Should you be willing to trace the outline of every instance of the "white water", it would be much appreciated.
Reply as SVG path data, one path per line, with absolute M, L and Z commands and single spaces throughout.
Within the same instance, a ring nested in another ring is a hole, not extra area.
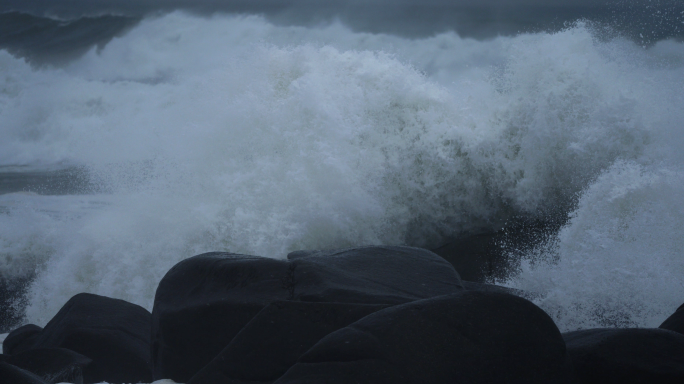
M 553 316 L 561 329 L 574 329 L 613 326 L 630 327 L 657 327 L 682 303 L 684 288 L 684 232 L 681 227 L 684 220 L 684 207 L 681 203 L 681 197 L 684 192 L 684 172 L 660 166 L 644 166 L 631 162 L 617 163 L 607 171 L 583 194 L 579 207 L 571 216 L 571 220 L 559 234 L 530 255 L 521 266 L 521 273 L 508 282 L 511 286 L 544 294 L 536 303 Z
M 20 274 L 37 265 L 39 273 L 28 293 L 27 321 L 44 325 L 73 294 L 84 291 L 125 299 L 151 309 L 155 286 L 172 264 L 200 252 L 222 250 L 283 258 L 291 250 L 371 244 L 437 245 L 446 237 L 467 230 L 496 227 L 512 214 L 543 215 L 583 194 L 574 216 L 555 243 L 535 253 L 557 263 L 523 263 L 520 275 L 506 283 L 543 294 L 539 302 L 565 330 L 600 323 L 606 311 L 630 312 L 628 321 L 644 326 L 656 325 L 684 301 L 680 283 L 682 218 L 677 199 L 681 194 L 684 44 L 665 41 L 647 50 L 620 39 L 602 43 L 584 24 L 562 32 L 475 41 L 449 33 L 422 40 L 354 33 L 339 24 L 315 29 L 274 26 L 257 17 L 216 16 L 208 20 L 178 13 L 144 21 L 126 35 L 60 69 L 36 69 L 0 51 L 0 166 L 80 166 L 87 170 L 98 193 L 67 196 L 43 196 L 21 193 L 0 195 L 0 265 L 6 274 Z

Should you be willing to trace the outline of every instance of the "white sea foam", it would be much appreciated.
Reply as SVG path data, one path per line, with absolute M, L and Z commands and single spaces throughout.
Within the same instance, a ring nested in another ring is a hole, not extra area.
M 17 273 L 37 265 L 38 275 L 28 293 L 27 321 L 43 325 L 73 294 L 84 291 L 125 299 L 150 308 L 157 282 L 174 263 L 199 252 L 221 250 L 282 258 L 289 250 L 373 244 L 437 245 L 447 237 L 470 229 L 495 228 L 513 214 L 542 215 L 562 210 L 585 190 L 569 228 L 581 217 L 586 201 L 611 173 L 630 167 L 662 176 L 642 193 L 651 194 L 656 206 L 678 185 L 681 136 L 684 45 L 667 41 L 647 50 L 622 40 L 602 42 L 583 24 L 555 34 L 537 34 L 478 41 L 448 33 L 420 40 L 352 32 L 338 24 L 319 28 L 277 27 L 257 17 L 214 16 L 206 19 L 177 13 L 145 21 L 125 35 L 63 68 L 34 68 L 0 51 L 0 165 L 76 165 L 86 170 L 94 189 L 77 196 L 0 195 L 0 253 L 4 273 Z M 545 293 L 564 291 L 573 298 L 543 304 L 562 322 L 572 315 L 555 309 L 584 297 L 567 282 L 552 287 L 542 284 L 552 276 L 572 277 L 560 252 L 560 262 L 544 267 L 525 267 L 513 285 Z M 660 296 L 655 288 L 630 297 L 627 304 L 647 300 L 651 306 L 633 319 L 641 325 L 679 299 L 676 290 Z M 609 207 L 589 220 L 602 229 L 615 220 Z M 655 252 L 679 266 L 668 246 L 654 242 Z M 616 280 L 610 289 L 596 283 L 606 295 L 623 295 Z M 633 253 L 634 265 L 646 263 L 645 256 Z M 595 248 L 597 261 L 611 253 Z
M 509 281 L 512 286 L 542 294 L 535 301 L 552 316 L 561 329 L 570 330 L 574 329 L 613 326 L 626 326 L 657 327 L 682 303 L 684 288 L 684 230 L 681 225 L 684 221 L 684 209 L 680 197 L 684 192 L 684 173 L 681 169 L 669 169 L 665 167 L 648 167 L 629 162 L 619 162 L 606 171 L 582 196 L 579 206 L 561 232 L 528 256 L 521 265 L 521 272 Z

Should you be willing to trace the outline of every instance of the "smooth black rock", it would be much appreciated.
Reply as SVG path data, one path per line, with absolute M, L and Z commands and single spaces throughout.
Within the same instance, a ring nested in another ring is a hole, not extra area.
M 658 328 L 663 329 L 674 331 L 684 335 L 684 304 L 678 307 L 676 311 L 664 321 Z
M 150 313 L 140 306 L 121 300 L 83 293 L 73 296 L 48 323 L 37 338 L 33 348 L 63 348 L 72 350 L 93 360 L 83 371 L 84 380 L 87 384 L 105 381 L 109 383 L 135 383 L 152 381 L 149 355 L 150 341 Z
M 431 251 L 446 259 L 458 270 L 461 277 L 465 280 L 477 282 L 484 282 L 488 279 L 494 277 L 503 277 L 509 267 L 509 262 L 499 243 L 505 234 L 499 232 L 495 232 L 469 236 L 454 240 Z
M 546 313 L 527 300 L 505 293 L 464 291 L 459 293 L 421 300 L 381 310 L 326 336 L 300 358 L 298 362 L 279 379 L 275 384 L 316 383 L 336 384 L 359 383 L 387 384 L 410 383 L 450 384 L 455 383 L 514 383 L 527 384 L 570 383 L 571 377 L 564 342 L 558 329 Z
M 2 361 L 0 361 L 0 383 L 7 384 L 49 384 L 38 376 L 32 373 L 10 364 Z
M 659 329 L 591 329 L 562 334 L 567 346 L 567 350 L 573 364 L 579 384 L 619 384 L 654 383 L 663 384 L 684 382 L 684 335 L 675 332 Z
M 447 261 L 428 250 L 409 247 L 372 246 L 333 251 L 317 251 L 302 255 L 302 251 L 287 255 L 292 264 L 295 286 L 293 299 L 305 301 L 367 303 L 388 303 L 397 304 L 456 292 L 464 288 L 459 275 Z
M 152 356 L 155 380 L 168 378 L 178 382 L 186 382 L 213 359 L 254 316 L 271 302 L 284 300 L 378 304 L 396 304 L 455 292 L 463 290 L 459 275 L 449 263 L 432 253 L 423 249 L 404 247 L 363 247 L 336 251 L 302 251 L 290 255 L 289 260 L 277 260 L 263 257 L 218 253 L 203 254 L 184 260 L 172 268 L 161 281 L 157 290 L 152 316 Z
M 16 329 L 9 333 L 3 342 L 3 353 L 10 355 L 12 354 L 21 352 L 31 348 L 35 344 L 36 340 L 43 328 L 33 324 L 27 324 Z
M 91 363 L 91 359 L 68 349 L 58 348 L 36 348 L 8 356 L 6 362 L 37 375 L 49 383 L 54 383 L 67 382 L 77 384 L 83 384 L 83 369 Z
M 289 266 L 286 261 L 259 257 L 219 253 L 208 253 L 189 258 L 177 264 L 164 276 L 157 288 L 152 316 L 152 354 L 154 380 L 169 379 L 184 383 L 213 359 L 260 310 L 273 301 L 290 299 L 291 288 L 288 284 Z
M 388 307 L 388 305 L 372 304 L 322 303 L 287 301 L 280 301 L 269 304 L 261 311 L 241 330 L 216 358 L 193 377 L 187 384 L 238 384 L 246 382 L 256 382 L 271 383 L 277 379 L 296 363 L 298 358 L 323 337 L 334 331 L 346 326 L 369 314 Z

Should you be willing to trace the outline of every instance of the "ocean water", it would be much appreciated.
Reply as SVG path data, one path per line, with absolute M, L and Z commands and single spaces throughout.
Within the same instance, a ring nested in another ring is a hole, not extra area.
M 151 310 L 156 285 L 170 267 L 182 259 L 207 251 L 226 251 L 282 258 L 290 251 L 374 244 L 402 244 L 434 248 L 461 234 L 500 229 L 509 219 L 561 217 L 566 225 L 517 258 L 508 278 L 498 283 L 535 293 L 535 302 L 548 312 L 563 331 L 600 326 L 656 327 L 684 301 L 684 125 L 684 43 L 672 38 L 646 44 L 622 37 L 605 25 L 578 21 L 556 31 L 527 33 L 478 40 L 447 32 L 416 38 L 355 31 L 339 22 L 310 26 L 282 25 L 260 16 L 219 14 L 208 17 L 179 12 L 146 17 L 107 42 L 58 65 L 32 61 L 10 49 L 0 52 L 0 269 L 4 279 L 31 278 L 15 304 L 25 323 L 45 324 L 73 294 L 87 292 L 124 299 Z

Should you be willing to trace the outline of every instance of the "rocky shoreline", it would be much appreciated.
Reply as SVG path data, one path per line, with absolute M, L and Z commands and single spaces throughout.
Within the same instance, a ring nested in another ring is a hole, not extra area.
M 331 251 L 300 251 L 289 254 L 286 260 L 224 253 L 208 253 L 188 258 L 170 269 L 158 286 L 152 311 L 121 300 L 84 293 L 74 296 L 44 328 L 29 324 L 13 330 L 4 341 L 0 364 L 0 382 L 21 384 L 70 383 L 149 383 L 163 378 L 186 384 L 403 383 L 679 383 L 684 382 L 684 315 L 682 306 L 657 329 L 593 329 L 562 333 L 546 313 L 524 297 L 523 292 L 484 283 L 479 275 L 467 271 L 465 281 L 449 261 L 430 251 L 411 247 L 374 246 Z

